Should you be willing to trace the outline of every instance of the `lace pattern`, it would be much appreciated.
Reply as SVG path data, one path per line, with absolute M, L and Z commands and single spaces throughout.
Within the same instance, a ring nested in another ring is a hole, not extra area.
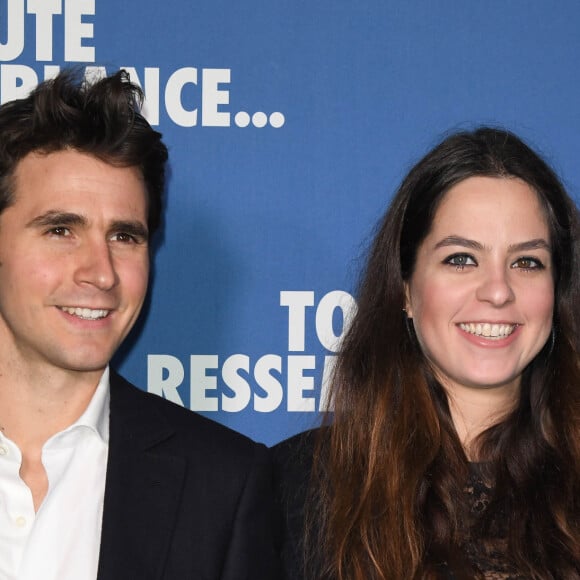
M 464 546 L 466 555 L 476 569 L 480 571 L 486 580 L 529 580 L 520 574 L 507 557 L 507 530 L 502 526 L 496 523 L 492 530 L 493 539 L 483 541 L 479 539 L 469 539 Z M 466 494 L 470 497 L 471 505 L 471 513 L 475 520 L 479 518 L 488 507 L 492 494 L 492 488 L 490 483 L 486 482 L 481 470 L 477 465 L 472 465 L 470 477 L 465 489 Z

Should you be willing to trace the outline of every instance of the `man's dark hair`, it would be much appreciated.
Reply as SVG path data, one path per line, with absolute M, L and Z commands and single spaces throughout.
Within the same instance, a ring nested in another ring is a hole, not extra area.
M 128 73 L 123 70 L 90 83 L 78 70 L 64 70 L 55 78 L 42 82 L 25 98 L 8 102 L 0 107 L 0 213 L 14 202 L 14 175 L 17 164 L 30 153 L 37 152 L 45 154 L 70 149 L 89 154 L 116 167 L 137 167 L 143 177 L 148 197 L 148 226 L 152 235 L 160 225 L 165 177 L 165 167 L 168 156 L 167 149 L 161 140 L 161 134 L 153 129 L 140 112 L 143 96 L 141 89 L 130 81 Z

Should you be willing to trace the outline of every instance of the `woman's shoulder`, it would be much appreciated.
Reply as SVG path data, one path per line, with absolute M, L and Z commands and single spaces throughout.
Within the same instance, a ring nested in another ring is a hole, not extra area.
M 310 492 L 312 467 L 315 450 L 320 436 L 324 437 L 326 429 L 312 429 L 285 440 L 271 448 L 277 497 L 283 520 L 284 535 L 282 553 L 282 558 L 286 580 L 300 580 L 304 578 L 304 564 L 305 548 L 304 543 L 305 521 L 307 506 L 311 498 Z
M 272 454 L 275 459 L 284 463 L 289 461 L 311 459 L 318 438 L 323 432 L 325 428 L 316 428 L 303 432 L 299 433 L 271 447 Z
M 328 428 L 317 428 L 300 433 L 281 442 L 271 448 L 272 459 L 276 478 L 282 487 L 296 490 L 296 488 L 306 486 L 309 480 L 312 469 L 314 453 L 319 439 L 324 437 Z

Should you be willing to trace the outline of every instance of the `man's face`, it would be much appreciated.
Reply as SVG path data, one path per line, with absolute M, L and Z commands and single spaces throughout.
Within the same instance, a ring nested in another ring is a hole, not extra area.
M 31 153 L 18 163 L 14 177 L 15 189 L 14 202 L 0 216 L 0 363 L 48 373 L 58 370 L 88 372 L 102 371 L 135 322 L 145 298 L 149 268 L 147 229 L 147 204 L 145 186 L 137 169 L 114 167 L 88 155 L 70 149 L 45 155 Z

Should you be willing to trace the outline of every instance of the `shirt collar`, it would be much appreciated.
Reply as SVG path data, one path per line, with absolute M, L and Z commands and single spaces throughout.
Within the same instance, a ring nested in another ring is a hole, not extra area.
M 100 379 L 96 389 L 86 409 L 76 422 L 64 431 L 68 431 L 80 426 L 89 428 L 95 432 L 101 439 L 104 443 L 108 444 L 109 438 L 109 417 L 110 395 L 110 368 L 107 366 Z

